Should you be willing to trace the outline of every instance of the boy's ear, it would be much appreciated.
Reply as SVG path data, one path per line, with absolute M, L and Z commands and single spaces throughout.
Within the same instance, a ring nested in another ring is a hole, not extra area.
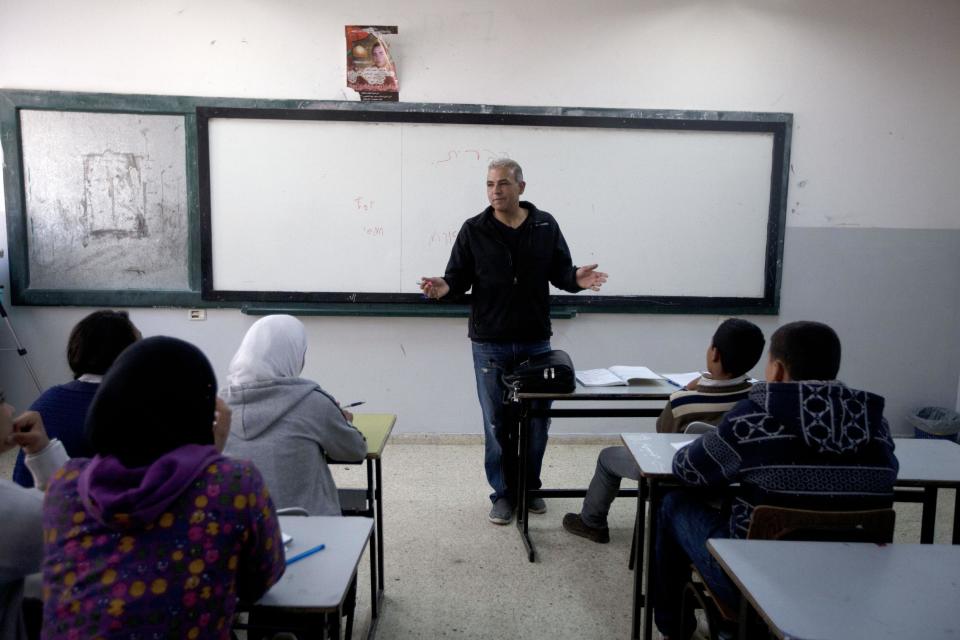
M 708 350 L 708 357 L 711 362 L 718 362 L 720 359 L 720 354 L 718 349 L 713 345 L 711 345 Z
M 791 381 L 789 374 L 783 362 L 778 359 L 773 359 L 768 364 L 767 373 L 766 377 L 768 382 L 787 382 Z

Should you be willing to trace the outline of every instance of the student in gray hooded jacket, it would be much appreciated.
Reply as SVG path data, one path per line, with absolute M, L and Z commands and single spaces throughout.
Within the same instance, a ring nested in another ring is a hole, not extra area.
M 219 392 L 232 410 L 231 434 L 224 451 L 227 456 L 251 460 L 262 474 L 277 508 L 303 507 L 312 515 L 340 515 L 341 511 L 336 487 L 323 454 L 340 461 L 362 461 L 368 449 L 363 435 L 349 422 L 353 415 L 339 407 L 335 399 L 314 382 L 299 377 L 304 366 L 307 341 L 303 323 L 290 315 L 273 315 L 261 318 L 251 326 L 229 366 L 226 387 Z
M 0 539 L 0 640 L 22 640 L 28 637 L 21 605 L 23 594 L 23 578 L 41 569 L 43 536 L 41 518 L 43 492 L 49 479 L 68 459 L 66 451 L 58 439 L 51 440 L 47 437 L 40 413 L 29 411 L 14 419 L 12 406 L 5 403 L 3 391 L 0 389 L 0 454 L 18 445 L 24 450 L 26 466 L 32 474 L 37 489 L 26 489 L 6 479 L 0 479 L 0 522 L 4 523 L 3 533 Z

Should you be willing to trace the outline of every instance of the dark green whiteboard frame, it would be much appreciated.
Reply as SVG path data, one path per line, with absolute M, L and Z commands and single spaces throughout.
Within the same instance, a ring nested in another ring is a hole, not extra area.
M 553 316 L 571 318 L 579 312 L 634 313 L 776 314 L 779 304 L 793 115 L 783 113 L 490 106 L 423 103 L 366 103 L 335 101 L 283 100 L 12 90 L 0 90 L 0 132 L 4 157 L 4 179 L 12 304 L 22 305 L 54 305 L 144 307 L 233 307 L 254 315 L 283 310 L 300 315 L 465 316 L 468 310 L 464 305 L 428 301 L 415 294 L 347 294 L 255 292 L 203 292 L 204 268 L 210 268 L 203 255 L 204 229 L 201 206 L 205 185 L 200 172 L 205 146 L 199 144 L 207 118 L 232 111 L 244 117 L 326 119 L 364 121 L 555 126 L 623 127 L 682 130 L 771 132 L 774 139 L 763 296 L 758 298 L 723 298 L 671 296 L 553 296 Z M 19 110 L 23 109 L 131 114 L 183 115 L 185 127 L 188 215 L 188 290 L 141 290 L 33 289 L 30 285 Z
M 208 120 L 219 118 L 308 120 L 399 123 L 604 128 L 723 132 L 764 132 L 773 136 L 764 274 L 764 291 L 761 297 L 636 296 L 560 295 L 551 296 L 552 307 L 568 307 L 572 312 L 633 313 L 663 313 L 774 314 L 778 312 L 786 213 L 792 126 L 792 114 L 782 113 L 653 110 L 439 104 L 371 103 L 341 102 L 294 109 L 274 108 L 202 107 L 197 110 L 199 189 L 201 217 L 201 288 L 204 299 L 221 303 L 255 303 L 244 308 L 249 313 L 266 313 L 316 305 L 332 314 L 339 308 L 374 307 L 389 309 L 391 304 L 409 307 L 414 316 L 417 309 L 434 309 L 438 312 L 447 304 L 426 300 L 414 293 L 327 292 L 313 291 L 286 292 L 219 290 L 213 284 L 209 149 Z
M 199 244 L 196 181 L 196 151 L 195 120 L 196 99 L 181 97 L 0 90 L 0 127 L 4 157 L 4 180 L 12 304 L 24 305 L 133 306 L 197 306 L 201 301 L 199 293 Z M 187 172 L 187 222 L 188 288 L 184 290 L 127 289 L 121 290 L 93 289 L 41 289 L 30 286 L 25 183 L 20 110 L 45 110 L 52 111 L 183 116 L 184 120 Z

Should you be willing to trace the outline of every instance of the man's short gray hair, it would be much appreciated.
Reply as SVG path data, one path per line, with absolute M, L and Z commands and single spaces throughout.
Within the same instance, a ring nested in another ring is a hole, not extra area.
M 488 166 L 488 170 L 504 168 L 510 170 L 514 179 L 518 183 L 524 182 L 522 169 L 517 162 L 509 158 L 498 158 L 491 161 Z

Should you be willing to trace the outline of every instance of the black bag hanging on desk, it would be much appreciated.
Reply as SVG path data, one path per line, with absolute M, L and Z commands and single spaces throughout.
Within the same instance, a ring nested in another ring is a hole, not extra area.
M 518 364 L 513 371 L 502 376 L 502 380 L 506 387 L 514 391 L 528 393 L 572 393 L 576 388 L 574 369 L 571 357 L 563 350 L 553 350 L 544 353 L 532 356 Z

